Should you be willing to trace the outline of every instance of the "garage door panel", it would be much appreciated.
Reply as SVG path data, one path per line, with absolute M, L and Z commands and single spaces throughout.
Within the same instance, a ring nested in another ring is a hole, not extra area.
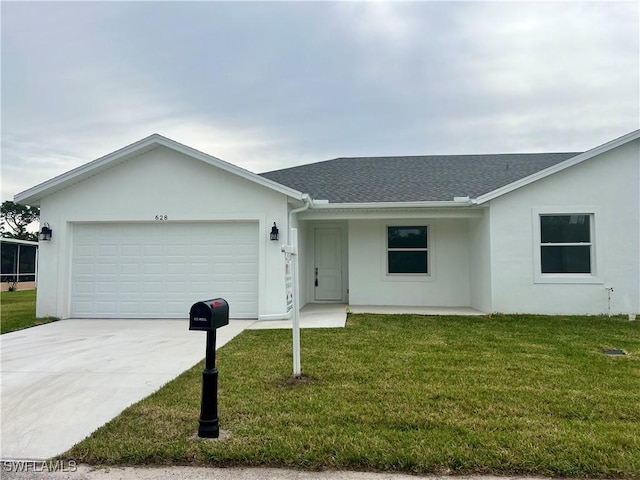
M 236 285 L 236 290 L 238 293 L 247 294 L 252 294 L 254 290 L 254 288 L 255 282 L 237 282 Z
M 129 302 L 120 300 L 120 313 L 126 316 L 135 317 L 139 312 L 138 305 L 138 301 L 133 301 Z
M 93 245 L 87 245 L 79 244 L 77 248 L 77 252 L 80 258 L 85 257 L 93 257 L 94 255 L 94 249 Z
M 182 256 L 180 257 L 186 256 L 187 252 L 187 246 L 184 244 L 179 244 L 175 245 L 167 245 L 166 248 L 166 254 L 168 257 L 173 256 Z
M 101 260 L 101 262 L 97 264 L 95 269 L 95 273 L 99 275 L 113 275 L 117 273 L 117 264 L 113 263 L 104 263 L 103 264 L 104 260 Z
M 235 270 L 236 265 L 232 263 L 227 262 L 223 262 L 223 263 L 216 264 L 215 273 L 216 276 L 223 275 L 233 275 Z
M 146 301 L 142 302 L 142 309 L 141 313 L 143 316 L 154 317 L 161 317 L 165 316 L 164 312 L 163 312 L 161 299 L 154 301 Z
M 142 292 L 143 294 L 154 293 L 162 293 L 163 291 L 163 286 L 161 281 L 145 281 L 142 286 Z
M 92 302 L 84 301 L 76 301 L 73 306 L 79 313 L 80 315 L 84 315 L 88 314 L 93 311 L 93 304 Z
M 145 256 L 155 256 L 160 257 L 164 255 L 163 249 L 162 245 L 146 244 L 145 243 L 143 251 Z
M 97 301 L 96 304 L 96 308 L 100 309 L 102 311 L 107 315 L 111 315 L 117 313 L 117 306 L 116 302 L 110 301 Z
M 191 304 L 198 300 L 219 296 L 229 300 L 231 318 L 257 318 L 258 262 L 258 235 L 256 223 L 220 223 L 178 224 L 163 223 L 142 225 L 126 224 L 82 224 L 74 226 L 71 309 L 71 316 L 103 318 L 186 317 Z
M 140 265 L 136 263 L 125 263 L 119 265 L 120 274 L 123 275 L 133 275 L 137 276 L 140 272 Z
M 166 283 L 167 295 L 170 296 L 176 293 L 177 293 L 181 294 L 187 290 L 187 286 L 186 282 L 182 281 L 167 281 Z
M 182 310 L 183 306 L 183 302 L 181 301 L 178 301 L 174 302 L 167 302 L 167 314 L 170 316 L 176 317 L 180 317 L 184 315 L 184 311 Z
M 140 254 L 140 250 L 141 250 L 139 245 L 135 245 L 125 244 L 120 246 L 120 255 L 126 257 L 138 257 Z
M 185 255 L 167 255 L 166 257 L 166 261 L 168 265 L 186 265 L 188 261 L 188 257 Z
M 188 250 L 190 256 L 195 257 L 199 257 L 203 259 L 208 258 L 209 254 L 209 248 L 207 244 L 191 244 Z
M 134 275 L 120 275 L 119 282 L 120 292 L 137 292 L 139 288 L 138 276 Z
M 82 262 L 81 264 L 80 262 L 76 264 L 76 271 L 77 275 L 93 275 L 94 273 L 94 265 L 92 264 Z
M 93 292 L 93 283 L 89 282 L 76 281 L 73 285 L 73 289 L 77 292 L 81 294 L 92 294 Z
M 251 275 L 253 272 L 253 264 L 251 263 L 238 263 L 236 266 L 236 273 L 240 275 L 244 275 L 247 274 Z
M 146 275 L 160 275 L 164 273 L 163 270 L 163 264 L 156 261 L 160 259 L 154 259 L 154 263 L 152 263 L 144 264 L 143 269 L 143 274 Z
M 115 293 L 117 290 L 116 282 L 115 281 L 107 282 L 101 281 L 103 282 L 97 282 L 96 284 L 95 293 L 99 295 L 105 293 Z
M 197 263 L 193 264 L 194 263 L 190 264 L 188 270 L 188 274 L 199 275 L 206 275 L 210 274 L 211 270 L 211 267 L 206 263 Z
M 137 291 L 137 286 L 136 289 L 128 290 L 119 292 L 119 298 L 118 296 L 119 301 L 124 302 L 134 303 L 138 301 L 139 299 L 139 294 Z
M 206 292 L 208 287 L 209 287 L 209 282 L 189 282 L 189 291 L 192 292 Z M 206 297 L 205 300 L 207 300 Z
M 169 258 L 169 262 L 167 265 L 167 274 L 171 275 L 174 274 L 182 274 L 188 271 L 187 264 L 184 262 L 174 262 L 170 259 Z
M 98 250 L 98 255 L 104 258 L 105 257 L 114 257 L 118 255 L 118 249 L 117 245 L 113 244 L 111 245 L 101 245 L 99 249 Z

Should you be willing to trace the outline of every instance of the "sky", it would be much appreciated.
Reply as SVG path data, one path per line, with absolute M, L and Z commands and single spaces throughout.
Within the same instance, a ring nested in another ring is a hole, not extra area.
M 340 157 L 364 156 L 584 151 L 640 128 L 640 2 L 407 2 L 0 2 L 1 25 L 1 74 L 2 200 L 145 137 L 155 132 L 256 173 Z

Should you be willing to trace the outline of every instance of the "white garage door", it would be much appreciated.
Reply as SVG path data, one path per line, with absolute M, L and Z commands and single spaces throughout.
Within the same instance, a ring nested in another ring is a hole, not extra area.
M 257 223 L 158 223 L 151 224 L 75 224 L 73 231 L 71 315 L 75 318 L 187 318 L 190 306 L 196 301 L 219 297 L 225 298 L 230 303 L 230 317 L 235 318 L 257 318 L 258 266 L 258 244 Z

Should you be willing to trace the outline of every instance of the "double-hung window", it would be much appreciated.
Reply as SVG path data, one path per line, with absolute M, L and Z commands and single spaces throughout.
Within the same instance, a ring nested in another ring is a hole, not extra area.
M 540 266 L 542 274 L 593 274 L 594 263 L 593 258 L 593 243 L 592 214 L 540 214 Z
M 387 226 L 387 273 L 391 275 L 398 274 L 404 274 L 425 275 L 429 274 L 429 262 L 428 231 L 427 226 Z

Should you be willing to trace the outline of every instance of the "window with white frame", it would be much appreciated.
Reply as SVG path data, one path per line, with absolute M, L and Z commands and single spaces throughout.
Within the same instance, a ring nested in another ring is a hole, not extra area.
M 418 274 L 427 275 L 429 271 L 428 226 L 387 226 L 387 273 L 391 275 L 398 274 Z
M 593 216 L 589 214 L 540 214 L 540 265 L 542 274 L 593 274 Z

